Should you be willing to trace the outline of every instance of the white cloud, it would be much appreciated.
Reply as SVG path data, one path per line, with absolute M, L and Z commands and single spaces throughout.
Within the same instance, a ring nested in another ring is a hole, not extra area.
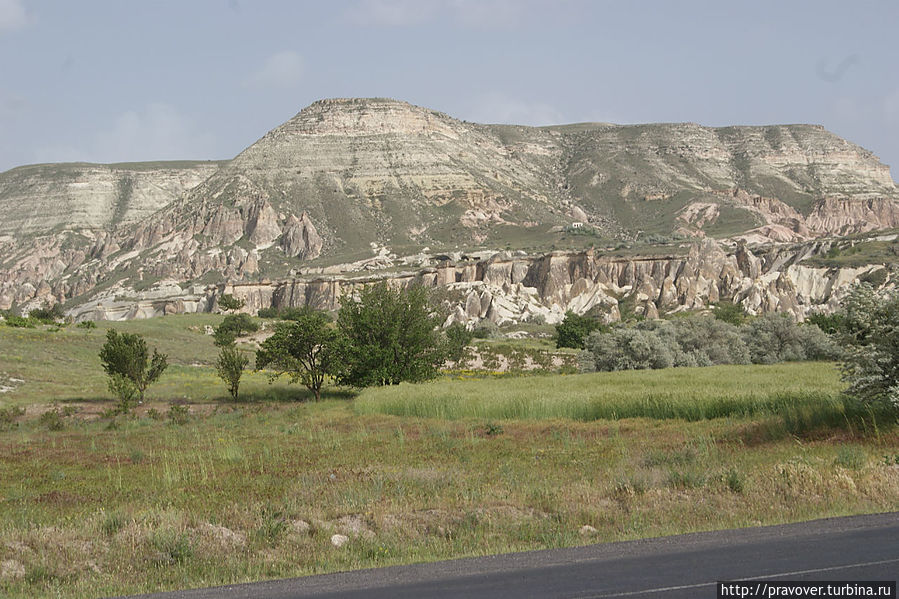
M 28 18 L 21 0 L 0 0 L 0 31 L 5 30 L 11 30 L 21 28 L 27 24 Z
M 486 94 L 477 99 L 473 108 L 471 120 L 483 123 L 497 123 L 527 125 L 537 126 L 566 123 L 567 122 L 563 114 L 550 105 L 542 102 L 531 102 L 509 97 L 503 94 L 494 92 Z
M 528 11 L 528 3 L 523 1 L 503 0 L 359 0 L 344 13 L 351 22 L 362 25 L 397 27 L 412 26 L 434 21 L 447 20 L 466 27 L 477 28 L 505 27 L 518 23 Z
M 304 68 L 302 56 L 292 51 L 283 51 L 275 54 L 267 58 L 263 65 L 245 81 L 245 86 L 250 87 L 268 89 L 288 89 L 295 88 L 301 81 Z

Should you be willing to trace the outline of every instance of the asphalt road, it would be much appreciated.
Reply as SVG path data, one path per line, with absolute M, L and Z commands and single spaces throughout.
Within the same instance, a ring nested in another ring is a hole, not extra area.
M 762 579 L 789 581 L 832 580 L 896 580 L 899 575 L 899 512 L 874 515 L 846 517 L 777 526 L 700 533 L 661 538 L 394 567 L 142 596 L 146 599 L 288 599 L 306 597 L 338 597 L 376 599 L 464 597 L 468 599 L 548 597 L 574 599 L 632 597 L 636 598 L 697 599 L 716 597 L 715 581 Z

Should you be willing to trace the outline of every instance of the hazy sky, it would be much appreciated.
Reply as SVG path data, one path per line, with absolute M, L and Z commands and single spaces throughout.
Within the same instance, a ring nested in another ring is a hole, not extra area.
M 320 2 L 241 0 L 0 0 L 0 170 L 34 162 L 229 158 L 315 100 L 328 97 L 386 96 L 437 109 L 461 119 L 536 125 L 579 121 L 636 122 L 691 121 L 709 125 L 815 122 L 871 150 L 899 174 L 899 2 L 743 2 L 467 0 L 356 0 Z

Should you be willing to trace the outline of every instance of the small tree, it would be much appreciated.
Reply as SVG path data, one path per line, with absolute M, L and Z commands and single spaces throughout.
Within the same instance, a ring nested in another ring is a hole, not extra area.
M 234 400 L 238 400 L 239 384 L 244 370 L 249 362 L 249 358 L 240 351 L 236 345 L 232 344 L 222 347 L 215 365 L 219 376 L 228 387 L 229 392 Z
M 438 319 L 429 305 L 427 291 L 418 285 L 408 289 L 392 289 L 385 282 L 362 288 L 358 301 L 351 298 L 343 298 L 336 322 L 341 335 L 339 371 L 335 374 L 340 383 L 358 387 L 425 381 L 435 377 L 444 359 L 445 353 L 436 330 Z
M 274 334 L 263 342 L 256 354 L 256 369 L 272 368 L 275 372 L 272 378 L 285 374 L 291 376 L 291 382 L 302 382 L 314 395 L 316 400 L 320 400 L 322 387 L 326 377 L 334 370 L 334 358 L 336 350 L 337 333 L 331 325 L 329 317 L 325 313 L 309 309 L 305 309 L 294 315 L 292 322 L 282 323 L 277 326 Z
M 445 359 L 458 363 L 466 357 L 466 349 L 473 339 L 473 332 L 469 331 L 463 324 L 455 323 L 444 329 L 445 341 Z
M 556 348 L 568 347 L 578 349 L 584 349 L 586 340 L 589 334 L 594 331 L 601 328 L 601 323 L 595 319 L 585 316 L 578 315 L 568 310 L 563 321 L 556 325 Z
M 248 314 L 240 314 L 226 315 L 222 322 L 214 331 L 214 344 L 219 347 L 225 347 L 235 343 L 236 338 L 244 334 L 257 331 L 259 327 Z
M 810 325 L 798 325 L 788 314 L 778 313 L 769 313 L 754 319 L 742 327 L 744 340 L 750 352 L 753 363 L 771 364 L 784 361 L 794 361 L 810 359 L 832 359 L 839 356 L 838 349 L 818 327 Z
M 721 301 L 713 307 L 712 313 L 715 319 L 737 326 L 743 324 L 747 319 L 748 315 L 742 305 L 727 301 Z
M 227 311 L 236 311 L 244 307 L 245 303 L 244 300 L 235 298 L 232 294 L 224 294 L 218 299 L 218 304 L 221 309 Z
M 159 353 L 155 348 L 151 359 L 146 342 L 140 335 L 126 333 L 118 334 L 114 328 L 107 331 L 107 339 L 99 354 L 102 365 L 110 379 L 109 388 L 119 399 L 123 410 L 128 411 L 135 392 L 139 401 L 143 401 L 146 388 L 158 379 L 167 366 L 167 355 Z
M 868 406 L 888 409 L 899 416 L 899 294 L 878 295 L 869 284 L 862 284 L 853 290 L 842 304 L 842 330 L 837 333 L 838 340 L 845 350 L 842 366 L 843 380 L 849 383 L 848 394 Z

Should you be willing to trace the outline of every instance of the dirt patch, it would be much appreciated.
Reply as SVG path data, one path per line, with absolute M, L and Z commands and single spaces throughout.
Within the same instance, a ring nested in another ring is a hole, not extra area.
M 1 561 L 0 564 L 0 580 L 6 580 L 19 579 L 25 577 L 25 568 L 23 564 L 13 559 Z

